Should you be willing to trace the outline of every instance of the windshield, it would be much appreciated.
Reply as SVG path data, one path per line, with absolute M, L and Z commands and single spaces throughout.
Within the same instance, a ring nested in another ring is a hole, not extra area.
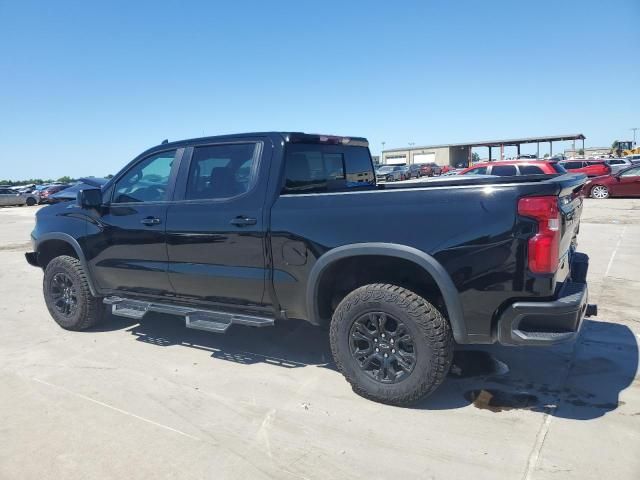
M 379 168 L 378 171 L 384 173 L 388 172 L 393 171 L 393 167 L 387 166 L 386 166 Z

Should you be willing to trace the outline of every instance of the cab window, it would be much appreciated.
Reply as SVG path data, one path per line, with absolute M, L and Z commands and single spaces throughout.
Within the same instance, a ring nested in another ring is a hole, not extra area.
M 285 158 L 285 183 L 282 193 L 314 193 L 336 191 L 361 187 L 370 187 L 374 185 L 374 174 L 373 167 L 368 149 L 364 147 L 345 147 L 333 145 L 309 144 L 292 144 L 287 147 Z
M 169 179 L 175 156 L 177 150 L 171 150 L 152 155 L 141 161 L 133 167 L 117 181 L 114 191 L 113 203 L 149 202 L 162 201 L 166 200 L 166 195 L 168 187 Z
M 223 199 L 235 197 L 248 191 L 254 183 L 257 160 L 258 143 L 243 143 L 241 144 L 225 144 L 196 147 L 190 164 L 185 199 L 189 200 L 202 199 Z

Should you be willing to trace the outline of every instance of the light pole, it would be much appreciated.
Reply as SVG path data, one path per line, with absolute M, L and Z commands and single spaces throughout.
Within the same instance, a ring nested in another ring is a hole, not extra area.
M 384 141 L 381 142 L 382 146 L 382 150 L 380 158 L 380 162 L 381 164 L 385 164 L 384 159 L 384 150 L 386 142 Z
M 636 133 L 640 128 L 636 127 L 629 129 L 633 131 L 633 146 L 635 149 L 636 143 Z

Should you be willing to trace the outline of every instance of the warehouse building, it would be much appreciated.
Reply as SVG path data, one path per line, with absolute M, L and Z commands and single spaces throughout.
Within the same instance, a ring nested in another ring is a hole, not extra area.
M 454 165 L 467 162 L 470 157 L 471 147 L 466 145 L 434 145 L 436 146 L 413 147 L 406 149 L 395 149 L 387 150 L 382 152 L 382 164 L 403 164 L 426 163 L 436 162 L 439 165 Z
M 381 164 L 403 164 L 426 163 L 434 162 L 441 166 L 450 165 L 448 166 L 466 165 L 471 162 L 472 148 L 487 147 L 489 161 L 504 159 L 504 147 L 515 147 L 519 156 L 521 144 L 536 144 L 539 158 L 540 143 L 549 143 L 549 153 L 553 156 L 553 142 L 582 140 L 582 149 L 586 137 L 582 134 L 572 134 L 570 135 L 560 135 L 541 137 L 533 137 L 464 143 L 427 146 L 390 149 L 382 152 Z M 494 149 L 498 149 L 497 153 L 494 157 Z
M 582 150 L 576 149 L 566 149 L 563 154 L 567 157 L 573 157 L 581 155 L 588 159 L 589 156 L 600 157 L 605 157 L 611 154 L 611 147 L 587 147 Z

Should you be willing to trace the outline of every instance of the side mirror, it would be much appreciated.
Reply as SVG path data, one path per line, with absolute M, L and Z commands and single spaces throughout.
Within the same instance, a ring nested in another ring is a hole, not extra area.
M 77 204 L 80 208 L 87 209 L 95 209 L 100 207 L 102 203 L 102 191 L 99 189 L 84 189 L 77 192 Z

